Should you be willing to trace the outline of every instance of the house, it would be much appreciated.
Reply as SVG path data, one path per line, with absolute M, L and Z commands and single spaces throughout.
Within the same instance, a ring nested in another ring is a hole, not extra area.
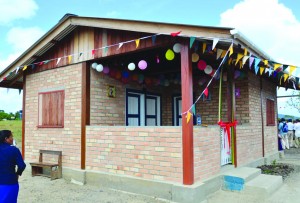
M 263 52 L 242 35 L 231 28 L 211 27 L 126 20 L 83 17 L 72 15 L 66 15 L 51 29 L 0 74 L 0 87 L 23 89 L 23 104 L 22 153 L 27 162 L 38 160 L 38 149 L 61 150 L 63 154 L 63 175 L 65 179 L 93 184 L 102 184 L 118 189 L 152 195 L 163 198 L 178 201 L 182 198 L 190 199 L 201 198 L 201 184 L 218 174 L 225 167 L 256 166 L 278 158 L 277 131 L 276 86 L 293 87 L 294 79 L 281 81 L 287 74 Z

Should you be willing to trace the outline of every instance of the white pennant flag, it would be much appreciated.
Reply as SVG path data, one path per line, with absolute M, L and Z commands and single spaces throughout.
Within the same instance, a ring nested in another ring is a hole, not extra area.
M 296 90 L 296 87 L 294 82 L 292 82 L 293 84 L 294 89 Z
M 123 43 L 119 43 L 119 45 L 118 49 L 120 49 L 123 45 Z
M 223 51 L 222 49 L 217 49 L 217 58 L 215 59 L 219 59 Z
M 272 69 L 269 69 L 269 77 L 272 75 L 273 71 Z
M 269 72 L 270 69 L 269 68 L 265 68 L 265 73 Z
M 20 67 L 18 66 L 16 70 L 16 75 L 18 72 Z
M 244 65 L 249 58 L 251 56 L 244 56 L 242 60 L 242 64 Z
M 212 51 L 214 48 L 215 48 L 219 40 L 218 38 L 214 38 L 213 41 Z
M 58 58 L 57 60 L 56 67 L 58 65 L 61 59 L 62 58 Z

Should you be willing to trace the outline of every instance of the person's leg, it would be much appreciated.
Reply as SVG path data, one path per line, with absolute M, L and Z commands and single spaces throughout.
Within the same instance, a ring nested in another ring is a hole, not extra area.
M 287 134 L 288 141 L 289 143 L 289 147 L 292 147 L 292 131 L 288 131 Z
M 13 185 L 0 185 L 0 203 L 17 203 L 17 199 L 19 190 L 19 184 L 15 184 Z

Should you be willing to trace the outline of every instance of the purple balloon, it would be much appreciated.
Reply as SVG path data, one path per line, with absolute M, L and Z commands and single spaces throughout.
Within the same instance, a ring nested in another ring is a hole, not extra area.
M 147 67 L 147 62 L 145 60 L 141 60 L 138 64 L 138 66 L 141 70 L 145 70 Z
M 106 74 L 108 74 L 110 70 L 109 71 L 109 67 L 105 66 L 103 69 L 103 73 Z

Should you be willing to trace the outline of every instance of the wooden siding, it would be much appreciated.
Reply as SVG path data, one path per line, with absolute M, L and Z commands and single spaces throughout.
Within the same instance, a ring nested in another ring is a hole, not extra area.
M 105 57 L 132 52 L 137 52 L 142 50 L 154 48 L 169 45 L 175 42 L 176 38 L 168 36 L 162 35 L 158 35 L 153 44 L 152 37 L 145 39 L 140 40 L 139 47 L 136 47 L 135 39 L 147 36 L 151 36 L 153 34 L 146 33 L 142 33 L 127 31 L 120 31 L 116 30 L 106 29 L 87 27 L 79 27 L 61 41 L 57 42 L 49 51 L 39 58 L 37 58 L 35 62 L 39 62 L 42 61 L 46 63 L 42 64 L 38 64 L 30 71 L 33 73 L 40 72 L 45 70 L 68 65 L 81 62 L 95 59 Z M 124 43 L 120 50 L 118 47 L 119 42 L 127 42 L 131 40 L 134 40 L 129 43 Z M 106 46 L 110 46 L 112 45 L 117 45 L 112 47 L 108 48 L 107 52 L 102 48 Z M 72 55 L 72 59 L 70 63 L 69 61 L 68 55 Z M 57 64 L 57 58 L 61 58 L 60 62 Z M 95 49 L 95 53 L 96 54 L 92 55 L 92 50 Z M 51 60 L 48 63 L 47 60 Z

